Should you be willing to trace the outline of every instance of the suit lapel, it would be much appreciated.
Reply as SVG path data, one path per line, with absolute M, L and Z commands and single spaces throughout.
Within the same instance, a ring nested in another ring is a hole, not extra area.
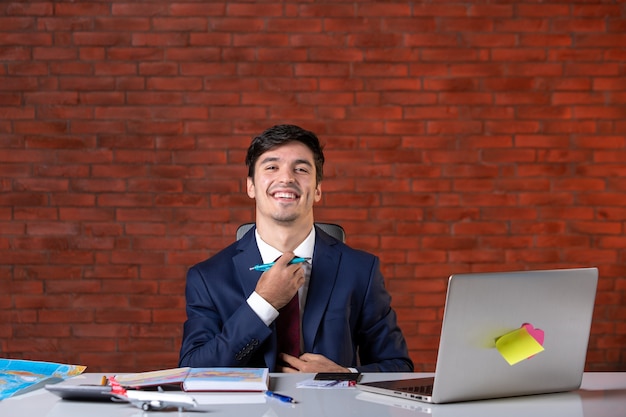
M 261 262 L 261 256 L 257 246 L 254 240 L 254 234 L 246 235 L 240 240 L 237 248 L 241 251 L 233 257 L 233 263 L 242 286 L 244 298 L 247 298 L 254 290 L 260 274 L 258 271 L 250 271 L 249 268 Z
M 311 352 L 321 321 L 326 310 L 337 278 L 338 268 L 341 253 L 333 248 L 334 242 L 322 235 L 318 229 L 315 245 L 312 268 L 304 314 L 303 315 L 303 328 L 304 352 Z
M 246 233 L 239 241 L 237 248 L 240 252 L 233 257 L 233 264 L 242 287 L 244 300 L 255 290 L 257 282 L 262 272 L 251 270 L 249 268 L 255 265 L 262 263 L 262 259 L 257 245 L 255 240 L 254 229 Z M 271 337 L 268 341 L 269 346 L 264 355 L 267 368 L 274 369 L 276 362 L 277 339 L 274 331 Z M 270 327 L 274 328 L 275 324 L 273 322 Z

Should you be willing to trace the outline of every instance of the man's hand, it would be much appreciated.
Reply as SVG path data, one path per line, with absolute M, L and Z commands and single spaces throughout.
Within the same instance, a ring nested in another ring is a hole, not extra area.
M 293 252 L 285 252 L 275 263 L 270 269 L 263 273 L 257 283 L 255 291 L 277 310 L 283 307 L 291 300 L 298 290 L 304 283 L 305 279 L 304 274 L 304 270 L 301 264 L 288 264 L 295 256 Z
M 333 372 L 351 372 L 350 370 L 339 365 L 322 355 L 309 353 L 305 353 L 299 357 L 295 357 L 281 352 L 279 356 L 280 361 L 289 366 L 278 366 L 278 372 L 293 373 L 299 372 L 304 373 Z

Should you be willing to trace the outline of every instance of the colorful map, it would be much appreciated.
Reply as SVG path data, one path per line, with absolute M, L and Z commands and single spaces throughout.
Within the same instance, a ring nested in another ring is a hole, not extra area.
M 26 391 L 27 389 L 32 388 L 37 384 L 62 380 L 74 376 L 81 374 L 86 368 L 85 366 L 61 364 L 57 363 L 22 360 L 4 359 L 0 358 L 0 400 L 11 397 L 17 393 Z

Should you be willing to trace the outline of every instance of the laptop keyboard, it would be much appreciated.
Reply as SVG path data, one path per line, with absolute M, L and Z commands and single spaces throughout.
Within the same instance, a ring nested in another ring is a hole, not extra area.
M 398 388 L 397 387 L 398 391 L 401 391 L 409 393 L 424 395 L 431 395 L 432 393 L 433 385 L 421 385 L 419 386 L 413 386 Z

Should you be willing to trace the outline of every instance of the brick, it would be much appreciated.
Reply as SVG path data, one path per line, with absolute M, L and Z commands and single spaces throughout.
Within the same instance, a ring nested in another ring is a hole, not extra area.
M 483 126 L 481 122 L 469 121 L 465 122 L 437 121 L 427 122 L 426 133 L 432 135 L 445 134 L 443 135 L 463 133 L 461 134 L 477 134 L 483 132 Z
M 514 10 L 514 6 L 506 4 L 498 5 L 500 4 L 474 4 L 469 7 L 468 14 L 470 16 L 476 16 L 487 17 L 489 16 L 502 18 L 505 17 L 509 17 L 513 16 Z
M 569 6 L 565 5 L 555 4 L 550 4 L 540 5 L 534 4 L 532 5 L 528 4 L 524 4 L 517 8 L 517 13 L 522 16 L 528 16 L 551 17 L 570 16 L 570 11 Z
M 591 104 L 602 104 L 605 102 L 602 93 L 575 93 L 569 92 L 567 93 L 555 93 L 553 96 L 553 100 L 556 105 L 569 104 L 578 104 L 582 103 Z
M 600 106 L 575 106 L 573 110 L 576 118 L 586 119 L 590 118 L 595 119 L 623 119 L 626 113 L 626 109 L 622 106 L 618 107 Z
M 566 121 L 554 122 L 548 121 L 544 123 L 544 129 L 546 133 L 572 133 L 585 134 L 594 133 L 596 127 L 594 122 L 582 121 Z
M 615 250 L 605 250 L 584 248 L 586 249 L 569 249 L 563 250 L 563 260 L 571 262 L 576 262 L 584 264 L 593 264 L 612 263 L 616 262 L 617 254 Z
M 498 77 L 504 75 L 505 69 L 503 65 L 496 63 L 479 63 L 477 64 L 459 64 L 450 69 L 450 75 L 457 77 Z
M 0 93 L 0 105 L 5 106 L 15 106 L 20 103 L 20 94 L 16 93 Z
M 608 16 L 620 16 L 621 11 L 618 5 L 575 5 L 572 10 L 572 16 L 593 17 L 597 17 L 604 18 Z
M 173 91 L 180 90 L 194 91 L 202 89 L 202 79 L 195 77 L 151 77 L 147 83 L 147 88 L 151 90 Z
M 458 47 L 458 41 L 456 36 L 452 34 L 435 34 L 437 33 L 427 34 L 422 33 L 416 34 L 409 33 L 404 36 L 404 42 L 406 47 L 425 47 L 429 48 L 438 47 Z
M 607 47 L 616 48 L 620 45 L 623 45 L 626 40 L 626 35 L 620 33 L 618 34 L 608 34 L 578 35 L 575 37 L 576 43 L 579 47 L 583 48 L 592 47 Z
M 139 47 L 135 46 L 131 47 L 118 46 L 107 48 L 107 56 L 114 60 L 127 60 L 138 59 L 142 62 L 151 61 L 160 61 L 164 59 L 164 53 L 162 49 L 157 47 Z M 87 50 L 83 46 L 82 50 Z
M 599 50 L 593 50 L 564 50 L 550 51 L 548 59 L 551 61 L 584 61 L 597 60 L 602 59 L 603 52 Z
M 624 51 L 619 49 L 620 48 L 612 48 L 614 49 L 609 49 L 605 52 L 604 56 L 606 60 L 613 61 L 618 61 L 623 60 L 623 59 L 625 55 Z M 622 31 L 624 27 L 623 23 L 619 26 L 616 25 L 616 27 L 615 31 Z
M 614 94 L 613 95 L 613 103 L 626 103 L 626 93 L 616 93 Z
M 62 351 L 95 352 L 110 351 L 115 349 L 115 345 L 110 339 L 100 338 L 69 338 L 67 339 L 63 339 L 59 345 L 59 350 Z
M 152 3 L 144 5 L 129 3 L 115 3 L 111 5 L 112 16 L 154 16 L 165 15 L 167 14 L 169 5 L 157 3 Z
M 583 63 L 572 63 L 567 65 L 566 70 L 566 75 L 571 76 L 618 76 L 620 73 L 620 68 L 618 63 L 612 63 L 608 62 L 600 68 L 595 67 L 591 64 Z
M 546 53 L 542 50 L 514 48 L 516 49 L 497 49 L 493 48 L 491 55 L 493 61 L 509 61 L 507 62 L 515 61 L 521 62 L 546 61 Z
M 123 103 L 125 99 L 123 94 L 118 92 L 103 92 L 105 93 L 96 92 L 92 93 L 88 92 L 83 92 L 79 94 L 79 99 L 81 103 L 92 105 L 96 104 L 103 105 L 112 105 L 119 104 Z
M 6 32 L 30 30 L 34 29 L 36 25 L 35 19 L 31 17 L 0 17 L 0 25 Z
M 59 86 L 61 90 L 78 91 L 105 90 L 109 90 L 111 91 L 115 89 L 115 79 L 112 77 L 92 77 L 87 76 L 83 77 L 78 77 L 64 78 L 59 81 Z
M 48 119 L 93 119 L 93 110 L 88 108 L 64 107 L 56 107 L 54 108 L 47 108 L 40 111 L 40 117 Z
M 511 237 L 503 236 L 488 236 L 481 238 L 481 246 L 488 248 L 499 249 L 528 249 L 532 244 L 534 240 L 533 236 L 516 235 Z M 506 269 L 523 269 L 523 267 L 518 267 L 519 263 L 515 263 L 511 262 L 509 267 L 508 265 Z
M 477 48 L 509 47 L 513 47 L 519 43 L 516 35 L 509 33 L 491 33 L 487 34 L 475 33 L 463 33 L 462 38 L 464 42 Z
M 371 19 L 363 17 L 329 17 L 324 19 L 324 27 L 327 32 L 334 33 L 345 33 L 348 27 L 350 33 L 374 32 L 378 30 L 379 26 L 379 21 L 376 19 Z
M 274 16 L 274 17 L 282 15 L 282 6 L 278 4 L 254 4 L 236 3 L 234 4 L 230 4 L 226 6 L 226 14 L 233 16 L 268 16 L 266 17 Z
M 555 250 L 551 251 L 541 249 L 543 250 L 537 250 L 507 251 L 506 256 L 506 261 L 512 263 L 535 264 L 546 264 L 558 262 L 561 258 L 559 251 Z
M 16 120 L 17 119 L 34 119 L 34 109 L 31 107 L 12 108 L 10 107 L 0 107 L 0 114 L 8 119 Z
M 58 220 L 58 213 L 56 208 L 49 208 L 27 207 L 28 208 L 21 207 L 17 207 L 13 210 L 13 214 L 12 218 L 16 220 Z M 6 216 L 7 219 L 11 216 Z
M 172 3 L 169 7 L 169 14 L 173 16 L 224 16 L 226 8 L 225 4 L 215 3 Z
M 383 35 L 379 34 L 357 34 L 348 36 L 347 42 L 347 46 L 351 47 L 372 48 L 383 48 L 396 47 L 403 43 L 403 37 L 399 34 L 387 34 Z
M 550 247 L 556 247 L 558 248 L 566 246 L 574 248 L 577 247 L 589 247 L 589 237 L 580 236 L 566 235 L 564 236 L 541 236 L 537 237 L 536 244 L 538 248 Z
M 51 34 L 43 33 L 25 33 L 21 32 L 15 33 L 9 33 L 4 33 L 0 41 L 0 45 L 7 45 L 12 46 L 21 45 L 19 46 L 28 45 L 32 46 L 35 45 L 52 45 L 52 38 Z

